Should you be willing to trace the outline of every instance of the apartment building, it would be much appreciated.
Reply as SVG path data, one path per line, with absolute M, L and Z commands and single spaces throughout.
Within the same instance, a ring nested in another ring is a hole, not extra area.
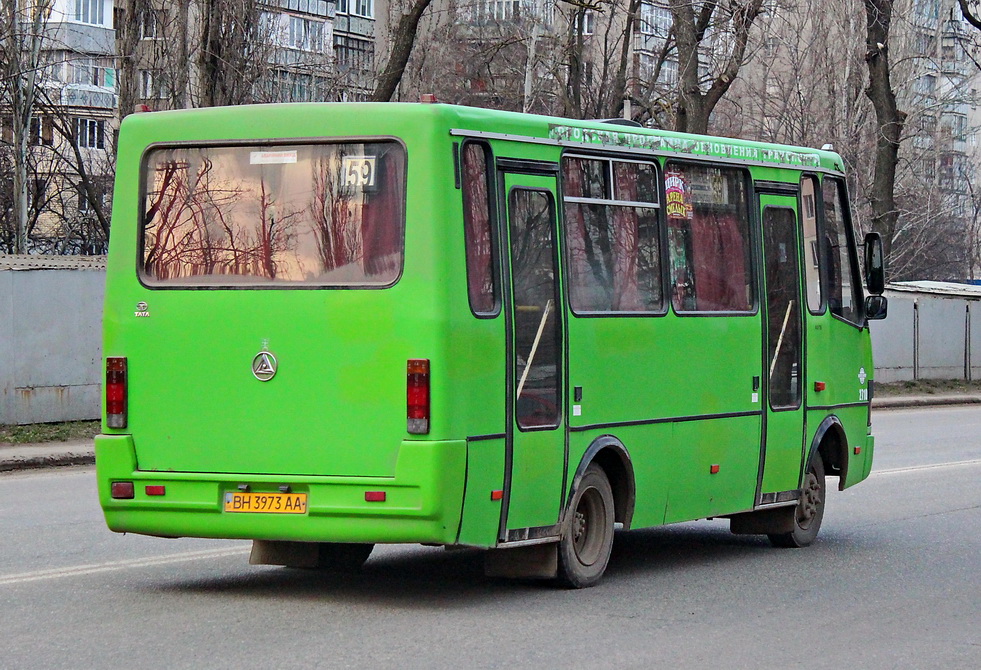
M 11 116 L 4 115 L 2 146 L 5 162 L 26 161 L 29 173 L 28 184 L 27 250 L 44 253 L 102 253 L 105 249 L 104 225 L 108 216 L 107 202 L 112 171 L 111 143 L 117 102 L 112 0 L 51 0 L 38 40 L 42 70 L 31 120 L 27 155 L 18 158 L 13 155 Z M 0 212 L 5 243 L 11 239 L 7 234 L 13 227 L 13 181 L 6 176 L 0 185 Z M 20 30 L 30 30 L 25 24 Z
M 135 109 L 154 110 L 224 104 L 353 100 L 366 98 L 373 86 L 375 25 L 373 0 L 269 0 L 234 2 L 218 0 L 132 0 L 117 3 L 117 23 L 138 26 L 138 30 L 122 31 L 118 47 L 123 66 L 133 69 L 123 73 L 123 115 Z M 236 22 L 228 21 L 228 11 L 243 12 Z

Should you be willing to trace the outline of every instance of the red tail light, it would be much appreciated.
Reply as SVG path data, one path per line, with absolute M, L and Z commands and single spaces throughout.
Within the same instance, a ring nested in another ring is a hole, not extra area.
M 411 434 L 425 434 L 429 432 L 430 414 L 430 361 L 426 359 L 408 359 L 407 364 L 407 431 Z
M 127 424 L 127 359 L 123 357 L 106 357 L 106 382 L 105 386 L 106 400 L 106 414 L 107 426 L 111 428 L 126 428 Z

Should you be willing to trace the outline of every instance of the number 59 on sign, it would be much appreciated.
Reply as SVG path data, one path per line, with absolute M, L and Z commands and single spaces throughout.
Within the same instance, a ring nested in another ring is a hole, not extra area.
M 344 185 L 349 187 L 364 188 L 369 188 L 375 186 L 376 162 L 376 157 L 372 156 L 345 156 L 343 160 L 342 166 Z

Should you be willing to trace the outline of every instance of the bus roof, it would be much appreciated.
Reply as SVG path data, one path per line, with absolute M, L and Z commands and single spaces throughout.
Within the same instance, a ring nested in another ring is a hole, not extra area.
M 729 162 L 744 162 L 770 166 L 843 172 L 843 161 L 836 152 L 812 148 L 774 144 L 721 137 L 698 135 L 627 125 L 619 119 L 605 120 L 579 120 L 459 106 L 444 105 L 455 111 L 455 116 L 469 129 L 490 126 L 512 129 L 506 134 L 552 141 L 560 145 L 590 149 L 626 150 L 683 157 L 719 159 Z
M 580 120 L 438 103 L 284 103 L 167 111 L 129 115 L 124 121 L 124 128 L 141 126 L 145 129 L 179 124 L 188 140 L 187 130 L 202 121 L 204 127 L 224 129 L 250 127 L 269 130 L 264 121 L 287 112 L 297 128 L 298 113 L 307 112 L 314 117 L 344 110 L 371 134 L 370 127 L 399 118 L 403 121 L 428 119 L 446 127 L 454 135 L 543 143 L 582 149 L 603 149 L 623 152 L 715 160 L 806 170 L 843 172 L 843 161 L 836 152 L 811 148 L 684 133 L 625 125 L 616 121 Z M 262 139 L 254 131 L 242 133 L 253 139 Z M 208 137 L 212 140 L 233 138 Z

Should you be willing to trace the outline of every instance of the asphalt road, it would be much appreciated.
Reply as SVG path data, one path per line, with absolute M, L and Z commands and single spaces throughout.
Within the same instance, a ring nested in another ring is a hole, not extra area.
M 458 668 L 468 667 L 656 668 L 980 668 L 981 652 L 981 407 L 879 412 L 876 416 L 876 467 L 870 480 L 845 492 L 832 492 L 819 542 L 805 550 L 777 550 L 760 538 L 729 535 L 725 521 L 706 521 L 618 534 L 606 580 L 593 589 L 570 591 L 538 583 L 485 580 L 479 552 L 416 547 L 378 547 L 360 575 L 341 577 L 247 564 L 248 543 L 119 536 L 105 530 L 95 495 L 92 468 L 0 475 L 0 668 Z

